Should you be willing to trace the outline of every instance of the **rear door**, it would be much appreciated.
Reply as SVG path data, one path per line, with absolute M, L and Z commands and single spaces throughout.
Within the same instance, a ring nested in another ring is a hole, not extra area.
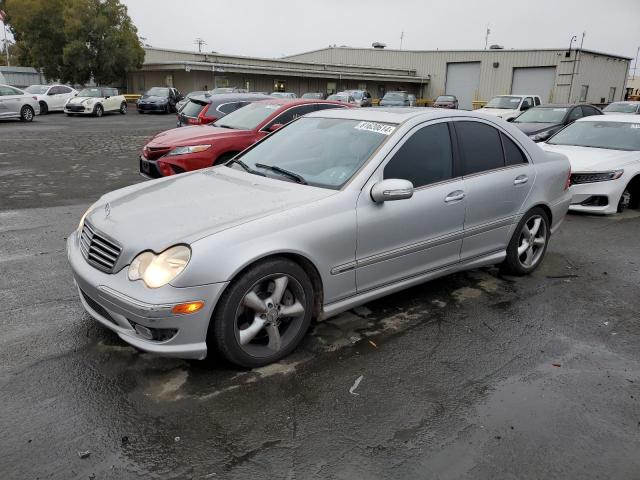
M 464 237 L 461 254 L 462 261 L 475 257 L 506 249 L 512 224 L 519 221 L 521 209 L 530 191 L 535 175 L 535 171 L 529 162 L 523 148 L 511 137 L 488 122 L 477 120 L 453 120 L 461 157 L 466 199 L 466 212 L 464 226 Z

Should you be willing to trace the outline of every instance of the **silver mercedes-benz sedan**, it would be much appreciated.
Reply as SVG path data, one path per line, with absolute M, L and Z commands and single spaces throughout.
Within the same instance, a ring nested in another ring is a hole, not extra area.
M 83 305 L 90 315 L 138 349 L 169 356 L 203 359 L 212 348 L 237 365 L 254 368 L 278 360 L 292 351 L 304 336 L 313 318 L 320 320 L 388 294 L 460 270 L 500 263 L 510 274 L 527 275 L 541 264 L 550 238 L 564 218 L 570 202 L 569 186 L 570 164 L 564 155 L 545 152 L 517 128 L 497 118 L 461 110 L 407 109 L 322 110 L 296 120 L 246 150 L 226 164 L 131 186 L 105 195 L 89 209 L 68 239 L 68 256 Z

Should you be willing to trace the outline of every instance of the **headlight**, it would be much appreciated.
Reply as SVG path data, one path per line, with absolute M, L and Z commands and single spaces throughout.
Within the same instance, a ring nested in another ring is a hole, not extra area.
M 167 155 L 168 156 L 180 155 L 201 152 L 209 149 L 213 145 L 207 144 L 203 145 L 183 146 L 177 147 L 170 151 Z
M 618 179 L 624 174 L 624 170 L 621 169 L 612 171 L 604 172 L 596 172 L 572 173 L 571 178 L 571 184 L 578 184 L 593 183 L 614 180 Z
M 84 103 L 82 104 L 89 105 L 95 102 L 95 100 L 93 99 L 87 99 L 81 102 Z
M 128 269 L 128 276 L 129 280 L 134 281 L 142 279 L 147 287 L 152 288 L 158 288 L 167 284 L 180 274 L 188 264 L 191 254 L 190 248 L 184 245 L 178 245 L 170 248 L 158 255 L 150 251 L 144 252 L 135 257 Z
M 84 222 L 87 216 L 94 208 L 98 202 L 96 202 L 90 206 L 85 212 L 82 216 L 79 223 L 78 227 L 78 231 L 82 231 L 84 224 Z
M 534 135 L 530 137 L 534 142 L 538 142 L 546 140 L 551 136 L 551 132 L 546 131 Z

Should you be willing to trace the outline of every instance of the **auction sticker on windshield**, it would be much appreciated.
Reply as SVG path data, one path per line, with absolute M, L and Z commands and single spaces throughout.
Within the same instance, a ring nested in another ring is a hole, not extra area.
M 354 126 L 355 129 L 369 131 L 382 134 L 387 136 L 392 134 L 396 127 L 389 125 L 379 123 L 375 122 L 363 121 Z

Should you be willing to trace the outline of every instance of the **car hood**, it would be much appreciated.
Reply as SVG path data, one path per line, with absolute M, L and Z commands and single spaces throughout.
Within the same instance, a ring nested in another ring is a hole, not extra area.
M 408 100 L 387 100 L 383 99 L 380 101 L 380 105 L 404 105 L 410 101 Z
M 533 135 L 539 133 L 556 128 L 560 125 L 559 124 L 549 123 L 520 123 L 514 122 L 513 124 L 518 128 L 524 133 L 528 135 Z
M 74 96 L 76 97 L 72 97 L 69 101 L 69 103 L 73 104 L 77 104 L 81 103 L 86 100 L 92 100 L 96 101 L 101 99 L 101 97 L 86 97 Z
M 96 207 L 85 218 L 94 228 L 110 237 L 124 248 L 117 269 L 124 267 L 140 252 L 149 249 L 158 253 L 173 245 L 181 243 L 190 244 L 202 238 L 251 221 L 323 199 L 337 193 L 333 190 L 318 188 L 251 174 L 224 166 L 219 166 L 139 184 L 106 194 L 96 203 Z
M 541 143 L 540 145 L 544 150 L 552 152 L 561 153 L 567 156 L 571 164 L 571 169 L 575 172 L 608 171 L 623 168 L 627 165 L 640 161 L 640 152 L 631 151 L 624 151 L 585 147 L 564 145 L 553 145 L 545 143 Z
M 485 114 L 502 117 L 517 114 L 519 114 L 519 110 L 515 109 L 504 109 L 488 108 L 484 107 L 478 110 L 478 111 Z
M 207 125 L 196 125 L 192 126 L 179 128 L 168 130 L 157 135 L 146 145 L 150 147 L 171 147 L 185 145 L 196 145 L 203 142 L 205 143 L 226 138 L 250 133 L 246 130 L 237 130 L 215 127 Z

